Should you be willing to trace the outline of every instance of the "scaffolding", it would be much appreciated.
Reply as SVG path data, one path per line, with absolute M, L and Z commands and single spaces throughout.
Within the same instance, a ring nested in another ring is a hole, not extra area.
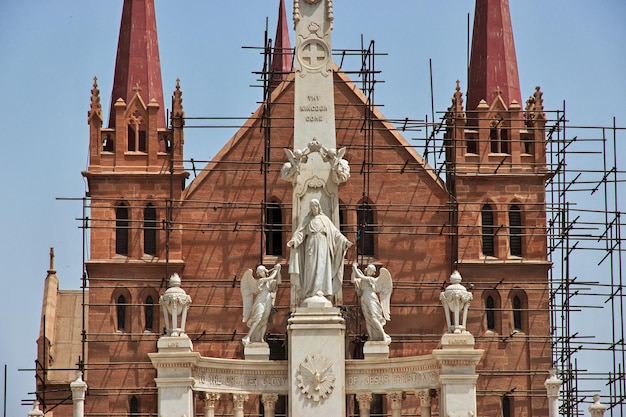
M 622 194 L 623 172 L 618 167 L 618 156 L 624 152 L 623 143 L 626 127 L 618 127 L 615 118 L 610 126 L 578 126 L 567 121 L 564 102 L 562 109 L 547 113 L 546 140 L 548 178 L 546 182 L 546 198 L 547 230 L 537 231 L 548 235 L 548 256 L 553 265 L 549 275 L 551 325 L 549 339 L 552 351 L 552 362 L 563 382 L 560 415 L 570 417 L 585 415 L 584 406 L 598 392 L 612 416 L 623 416 L 626 399 L 624 315 L 624 284 L 621 270 L 622 262 L 620 198 Z M 268 176 L 279 171 L 284 160 L 271 160 L 272 136 L 274 130 L 294 127 L 272 117 L 272 109 L 282 103 L 272 103 L 273 74 L 270 63 L 275 51 L 266 29 L 263 47 L 250 49 L 259 51 L 263 58 L 262 71 L 254 72 L 263 91 L 260 118 L 264 144 L 263 160 L 256 162 L 241 162 L 238 166 L 218 169 L 237 170 L 260 170 L 263 176 L 263 201 L 192 201 L 189 205 L 193 210 L 194 204 L 222 209 L 244 208 L 257 211 L 259 221 L 254 223 L 213 223 L 209 225 L 193 221 L 175 222 L 173 212 L 180 202 L 170 197 L 163 202 L 167 212 L 163 224 L 166 235 L 167 261 L 163 275 L 146 284 L 162 290 L 169 275 L 169 238 L 172 230 L 212 230 L 248 232 L 259 236 L 260 264 L 269 237 L 277 224 L 267 219 L 271 205 Z M 358 169 L 362 175 L 362 201 L 356 206 L 347 208 L 365 213 L 368 205 L 377 206 L 370 199 L 370 175 L 391 170 L 404 174 L 412 169 L 406 165 L 389 166 L 387 162 L 375 160 L 377 145 L 374 141 L 375 89 L 382 81 L 376 77 L 381 73 L 375 67 L 377 57 L 387 55 L 376 51 L 374 41 L 366 45 L 361 38 L 361 49 L 332 51 L 340 70 L 360 80 L 362 92 L 366 98 L 359 127 L 363 138 L 362 149 L 366 158 Z M 411 136 L 411 147 L 419 152 L 437 177 L 444 181 L 454 175 L 454 166 L 445 162 L 446 146 L 452 146 L 443 137 L 447 112 L 440 113 L 440 120 L 434 120 L 434 111 L 430 118 L 392 118 L 384 120 L 402 134 Z M 457 231 L 442 225 L 388 224 L 377 224 L 362 214 L 355 223 L 345 222 L 344 229 L 361 236 L 391 233 L 425 237 L 430 234 L 447 234 L 455 240 Z M 116 340 L 112 334 L 88 334 L 83 307 L 83 354 L 77 366 L 81 370 L 116 368 L 132 365 L 152 370 L 150 362 L 90 363 L 84 360 L 86 344 L 93 339 L 103 342 Z M 185 117 L 184 129 L 239 129 L 249 117 Z M 366 340 L 364 330 L 359 324 L 360 311 L 358 304 L 343 306 L 347 324 L 347 337 L 358 345 Z M 80 225 L 83 231 L 84 265 L 88 257 L 88 235 L 94 219 L 89 217 L 90 209 L 109 203 L 92 197 L 81 198 L 83 213 Z M 456 219 L 456 204 L 451 200 L 441 206 L 424 204 L 418 207 L 399 203 L 384 209 L 399 212 L 412 209 L 448 213 L 450 219 Z M 208 279 L 186 279 L 186 288 L 235 288 L 237 276 Z M 156 388 L 136 387 L 112 387 L 91 395 L 139 395 L 156 396 Z M 83 306 L 87 305 L 85 293 L 89 287 L 114 288 L 117 277 L 91 279 L 83 267 Z M 236 336 L 236 329 L 232 332 L 201 332 L 188 334 L 193 341 L 233 341 Z M 437 343 L 440 334 L 392 334 L 394 341 L 405 343 Z M 435 290 L 445 285 L 441 282 L 394 281 L 395 290 Z M 181 163 L 194 177 L 204 165 L 215 161 L 192 158 L 174 162 L 172 155 L 168 169 L 173 178 L 175 163 Z M 528 375 L 537 372 L 530 369 L 480 370 L 481 376 Z M 142 341 L 156 342 L 159 334 L 139 332 L 128 335 Z M 267 341 L 273 346 L 284 346 L 286 335 L 270 334 Z M 479 396 L 507 396 L 511 390 L 479 392 Z M 46 402 L 45 393 L 37 394 L 46 412 L 58 406 Z M 476 335 L 477 343 L 504 341 L 510 336 L 494 339 Z M 38 360 L 36 375 L 45 381 L 46 367 Z M 502 282 L 480 282 L 478 289 L 497 288 Z M 516 393 L 528 397 L 545 397 L 545 391 L 521 392 Z M 198 307 L 222 309 L 236 306 L 202 304 Z M 528 285 L 526 291 L 544 291 L 545 287 Z M 435 299 L 431 304 L 399 307 L 438 307 Z M 475 301 L 471 308 L 484 312 L 485 307 Z M 290 232 L 290 224 L 282 222 L 281 232 Z M 144 225 L 130 222 L 129 229 L 141 229 Z M 130 201 L 131 207 L 141 208 L 141 201 Z M 115 218 L 103 227 L 116 228 Z M 154 307 L 143 303 L 135 303 L 142 309 Z M 356 71 L 346 70 L 354 60 Z M 529 342 L 546 343 L 545 337 Z

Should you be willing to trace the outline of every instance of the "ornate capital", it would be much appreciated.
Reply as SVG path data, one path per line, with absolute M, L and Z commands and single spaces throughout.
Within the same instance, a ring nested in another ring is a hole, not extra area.
M 436 391 L 432 389 L 425 389 L 421 390 L 415 391 L 415 395 L 420 399 L 420 406 L 423 407 L 431 407 L 432 405 L 432 399 L 436 397 Z
M 356 398 L 359 405 L 359 409 L 364 409 L 369 410 L 371 405 L 372 397 L 373 397 L 372 393 L 358 393 L 357 395 L 356 393 Z
M 560 387 L 563 383 L 563 381 L 557 378 L 556 373 L 556 369 L 550 369 L 550 377 L 544 382 L 544 386 L 545 386 L 547 390 L 547 394 L 548 398 L 554 398 L 559 396 Z
M 243 409 L 244 403 L 248 400 L 249 396 L 246 394 L 232 394 L 232 398 L 233 404 L 235 409 Z
M 218 393 L 209 392 L 205 392 L 203 393 L 202 394 L 202 400 L 204 401 L 205 407 L 215 408 L 215 404 L 220 398 L 220 394 Z
M 402 403 L 404 399 L 404 393 L 400 391 L 396 392 L 387 393 L 386 397 L 391 406 L 391 409 L 394 410 L 401 409 L 402 407 Z
M 278 394 L 269 393 L 263 393 L 261 397 L 262 402 L 264 407 L 267 411 L 271 410 L 275 410 L 275 406 L 278 399 Z

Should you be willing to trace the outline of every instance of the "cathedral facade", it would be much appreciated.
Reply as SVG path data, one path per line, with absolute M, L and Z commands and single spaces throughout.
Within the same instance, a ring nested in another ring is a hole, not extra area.
M 245 272 L 260 265 L 290 270 L 290 240 L 296 215 L 292 183 L 284 180 L 285 150 L 301 149 L 294 135 L 294 112 L 319 123 L 333 113 L 337 148 L 350 163 L 350 178 L 338 186 L 336 209 L 329 208 L 331 220 L 352 244 L 345 253 L 343 280 L 333 301 L 345 321 L 345 359 L 362 359 L 369 335 L 362 308 L 350 277 L 354 264 L 388 270 L 393 276 L 390 317 L 384 329 L 391 339 L 389 358 L 425 355 L 440 347 L 441 336 L 448 328 L 439 297 L 456 270 L 473 296 L 466 326 L 484 353 L 478 368 L 477 405 L 480 415 L 535 416 L 548 414 L 544 383 L 551 366 L 549 296 L 545 195 L 545 116 L 539 87 L 522 103 L 507 0 L 477 0 L 466 104 L 458 82 L 440 132 L 445 151 L 444 171 L 433 168 L 348 75 L 331 65 L 334 113 L 311 96 L 307 105 L 299 105 L 284 1 L 280 2 L 278 27 L 265 87 L 264 102 L 191 182 L 184 152 L 185 117 L 182 88 L 177 81 L 167 119 L 162 86 L 153 0 L 124 0 L 111 104 L 107 115 L 100 104 L 100 87 L 94 79 L 88 116 L 89 166 L 82 174 L 88 182 L 90 258 L 86 261 L 85 292 L 58 291 L 56 274 L 52 266 L 45 284 L 41 334 L 38 343 L 38 400 L 52 416 L 72 415 L 72 408 L 64 401 L 78 369 L 89 386 L 84 415 L 157 415 L 156 372 L 147 354 L 155 352 L 166 323 L 158 303 L 172 275 L 181 276 L 183 288 L 193 301 L 186 319 L 186 333 L 202 357 L 243 359 L 248 326 L 242 321 L 244 301 L 240 289 Z M 294 296 L 288 278 L 279 284 L 264 338 L 269 346 L 269 360 L 285 360 L 289 355 L 288 321 L 294 311 Z M 387 396 L 373 396 L 371 415 L 388 413 L 392 406 Z M 401 407 L 403 415 L 421 415 L 420 398 L 408 396 Z M 246 414 L 263 411 L 261 398 L 251 395 L 243 405 Z M 215 403 L 215 414 L 230 414 L 234 403 L 222 400 Z M 359 413 L 358 399 L 346 396 L 347 411 Z M 286 399 L 276 404 L 276 416 L 285 412 Z M 434 414 L 438 414 L 436 391 L 432 396 Z M 196 412 L 203 415 L 204 406 L 198 397 Z M 332 4 L 324 12 L 332 17 Z

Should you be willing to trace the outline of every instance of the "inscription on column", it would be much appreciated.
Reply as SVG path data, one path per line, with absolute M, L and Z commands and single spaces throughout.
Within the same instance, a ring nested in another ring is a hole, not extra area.
M 325 114 L 329 111 L 328 105 L 321 103 L 321 97 L 317 95 L 307 95 L 307 103 L 299 105 L 299 111 L 303 113 L 305 117 L 304 118 L 306 122 L 315 123 L 324 121 Z

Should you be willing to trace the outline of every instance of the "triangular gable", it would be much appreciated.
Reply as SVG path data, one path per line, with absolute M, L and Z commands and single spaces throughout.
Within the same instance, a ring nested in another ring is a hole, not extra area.
M 250 134 L 250 129 L 259 129 L 264 108 L 262 103 L 252 115 L 220 150 L 189 185 L 183 195 L 183 200 L 189 199 L 206 179 L 219 162 L 223 162 L 230 151 L 236 148 L 239 143 Z M 397 143 L 399 148 L 403 149 L 409 157 L 407 165 L 416 164 L 423 169 L 418 170 L 418 175 L 423 172 L 427 176 L 428 182 L 433 184 L 433 189 L 437 189 L 447 196 L 444 182 L 435 173 L 433 168 L 417 153 L 413 147 L 384 116 L 376 106 L 373 113 L 376 122 L 381 123 Z M 335 90 L 337 90 L 337 80 L 345 85 L 347 90 L 351 92 L 361 105 L 365 106 L 367 102 L 366 96 L 348 76 L 335 65 L 334 70 L 335 82 Z M 277 103 L 288 90 L 295 88 L 294 79 L 296 74 L 292 74 L 272 92 L 272 102 Z

